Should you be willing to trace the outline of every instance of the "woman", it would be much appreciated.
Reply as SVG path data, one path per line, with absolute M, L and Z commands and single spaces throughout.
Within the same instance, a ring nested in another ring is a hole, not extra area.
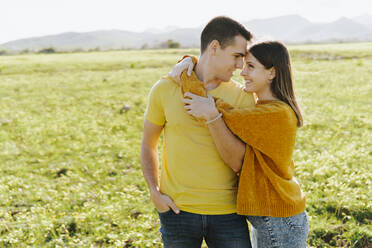
M 245 215 L 252 226 L 252 243 L 254 247 L 264 248 L 273 247 L 306 247 L 306 241 L 309 230 L 307 216 L 305 209 L 305 197 L 298 183 L 294 177 L 294 166 L 292 158 L 297 128 L 302 126 L 303 122 L 300 110 L 296 101 L 293 86 L 289 54 L 285 46 L 281 43 L 268 41 L 255 44 L 249 49 L 241 75 L 244 79 L 245 85 L 244 91 L 256 94 L 257 103 L 253 109 L 235 109 L 219 99 L 215 101 L 211 96 L 203 97 L 189 92 L 185 92 L 185 109 L 192 116 L 206 120 L 206 125 L 214 125 L 218 122 L 225 122 L 228 128 L 246 144 L 244 159 L 241 170 L 238 190 L 237 203 L 238 214 Z M 190 78 L 183 73 L 181 77 L 183 86 L 189 84 L 198 85 L 196 77 Z M 176 67 L 184 69 L 194 65 L 188 58 Z M 231 168 L 237 171 L 241 168 Z

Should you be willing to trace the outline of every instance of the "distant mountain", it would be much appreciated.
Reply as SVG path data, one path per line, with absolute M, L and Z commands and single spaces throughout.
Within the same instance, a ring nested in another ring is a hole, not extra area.
M 263 36 L 270 36 L 270 37 L 291 43 L 318 42 L 341 41 L 351 41 L 372 40 L 372 30 L 364 25 L 347 18 L 340 18 L 340 19 L 330 23 L 313 23 L 297 15 L 289 15 L 291 16 L 286 16 L 260 20 L 253 20 L 244 24 L 247 28 L 253 31 L 258 37 Z
M 152 33 L 156 34 L 169 32 L 179 29 L 179 27 L 175 26 L 168 26 L 164 28 L 150 28 L 145 30 L 144 32 L 148 33 Z
M 352 18 L 352 20 L 360 24 L 362 24 L 368 27 L 372 27 L 372 15 L 364 14 L 366 15 L 363 15 Z
M 79 48 L 86 49 L 93 49 L 98 47 L 101 49 L 132 47 L 136 47 L 140 44 L 145 42 L 148 37 L 144 34 L 126 31 L 114 30 L 107 30 L 103 31 L 99 31 L 80 33 L 71 32 L 59 34 L 18 40 L 5 43 L 2 45 L 5 47 L 12 50 L 25 50 L 23 49 L 37 50 L 48 47 L 53 47 L 59 50 L 70 50 Z
M 193 28 L 195 29 L 178 29 L 170 32 L 162 33 L 143 32 L 141 33 L 117 30 L 107 30 L 79 33 L 71 32 L 39 37 L 16 40 L 2 44 L 1 46 L 6 49 L 17 51 L 25 50 L 26 49 L 36 51 L 45 48 L 52 47 L 58 50 L 66 51 L 67 50 L 81 49 L 86 50 L 98 48 L 102 50 L 113 49 L 140 48 L 145 45 L 148 47 L 155 47 L 169 39 L 180 42 L 183 47 L 198 47 L 201 29 Z
M 277 39 L 286 40 L 291 40 L 291 34 L 299 31 L 313 24 L 301 16 L 295 15 L 287 15 L 289 16 L 284 16 L 267 19 L 255 19 L 248 22 L 243 23 L 247 28 L 249 30 L 254 33 L 254 35 L 258 37 L 263 36 L 269 36 Z
M 187 28 L 179 29 L 166 33 L 160 34 L 156 37 L 158 42 L 159 41 L 164 41 L 170 39 L 174 40 L 181 43 L 183 45 L 181 46 L 190 47 L 196 47 L 200 46 L 200 36 L 202 31 L 202 27 L 199 28 Z
M 340 18 L 340 19 L 330 23 L 318 24 L 313 24 L 303 28 L 304 29 L 299 30 L 291 35 L 290 40 L 294 42 L 316 42 L 339 41 L 363 41 L 372 40 L 372 30 L 350 19 L 346 18 Z
M 19 51 L 27 49 L 36 51 L 43 48 L 52 47 L 58 50 L 66 50 L 81 49 L 85 50 L 98 48 L 102 50 L 113 49 L 134 48 L 149 47 L 147 48 L 157 47 L 162 43 L 170 39 L 178 42 L 184 47 L 199 47 L 202 27 L 194 28 L 179 28 L 171 26 L 163 30 L 151 29 L 144 32 L 132 32 L 120 30 L 105 30 L 80 33 L 72 32 L 46 36 L 17 40 L 1 44 L 0 47 L 10 50 Z M 366 15 L 351 19 L 345 18 L 329 23 L 313 23 L 302 17 L 297 15 L 289 15 L 266 19 L 257 19 L 242 23 L 258 37 L 266 36 L 289 43 L 325 42 L 344 41 L 372 41 L 372 16 Z

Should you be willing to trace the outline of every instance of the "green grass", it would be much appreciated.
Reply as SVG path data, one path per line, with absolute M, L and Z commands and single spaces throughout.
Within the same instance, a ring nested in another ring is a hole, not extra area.
M 0 56 L 0 247 L 161 247 L 158 217 L 149 199 L 148 191 L 140 170 L 139 153 L 144 113 L 149 89 L 163 75 L 170 71 L 173 64 L 185 53 L 198 54 L 198 50 L 147 50 L 131 51 L 38 55 Z M 310 220 L 309 245 L 313 247 L 369 247 L 372 243 L 371 221 L 372 217 L 371 195 L 372 189 L 371 161 L 372 119 L 370 108 L 372 96 L 372 43 L 296 46 L 290 47 L 297 91 L 304 114 L 305 124 L 299 131 L 294 155 L 297 176 L 307 196 L 307 209 Z M 130 111 L 121 110 L 125 104 L 130 106 Z M 234 79 L 241 80 L 237 72 Z

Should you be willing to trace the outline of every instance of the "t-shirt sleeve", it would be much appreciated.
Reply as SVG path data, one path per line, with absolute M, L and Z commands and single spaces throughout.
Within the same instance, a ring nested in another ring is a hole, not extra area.
M 157 125 L 162 126 L 165 124 L 165 117 L 163 105 L 162 100 L 162 96 L 161 83 L 157 82 L 152 88 L 150 91 L 148 98 L 148 104 L 145 113 L 145 119 L 146 119 L 152 123 Z

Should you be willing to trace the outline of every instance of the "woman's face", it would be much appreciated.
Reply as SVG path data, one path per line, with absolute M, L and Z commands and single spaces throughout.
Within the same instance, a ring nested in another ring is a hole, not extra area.
M 245 63 L 240 75 L 244 78 L 245 86 L 244 90 L 247 92 L 253 93 L 253 92 L 258 94 L 265 91 L 270 90 L 270 84 L 273 78 L 272 72 L 273 70 L 272 68 L 268 69 L 265 68 L 249 51 L 245 59 Z

